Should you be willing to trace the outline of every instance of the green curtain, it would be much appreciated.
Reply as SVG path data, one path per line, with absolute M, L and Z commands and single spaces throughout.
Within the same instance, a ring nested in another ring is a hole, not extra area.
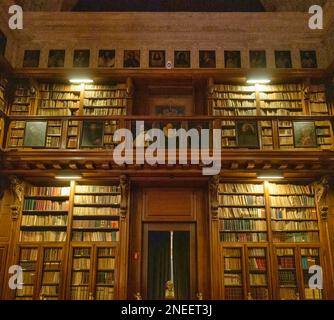
M 175 292 L 176 299 L 181 300 L 187 300 L 191 298 L 190 295 L 190 236 L 189 232 L 176 231 L 174 232 L 173 241 L 174 274 Z
M 148 235 L 149 247 L 148 254 L 149 258 L 148 265 L 148 299 L 152 300 L 156 299 L 159 300 L 163 300 L 165 296 L 165 283 L 169 280 L 170 276 L 170 232 L 150 231 Z

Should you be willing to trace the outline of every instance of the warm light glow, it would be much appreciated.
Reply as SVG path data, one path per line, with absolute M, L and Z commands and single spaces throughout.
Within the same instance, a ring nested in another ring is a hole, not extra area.
M 248 79 L 247 82 L 249 84 L 268 84 L 272 81 L 269 79 Z
M 272 173 L 261 173 L 257 175 L 257 178 L 263 180 L 271 180 L 284 179 L 284 178 L 283 174 L 279 173 L 274 173 L 270 172 Z
M 70 79 L 69 81 L 74 84 L 85 84 L 91 83 L 95 82 L 91 79 L 87 79 L 73 78 L 74 79 Z
M 60 180 L 77 180 L 83 178 L 79 175 L 58 175 L 54 177 L 57 179 Z

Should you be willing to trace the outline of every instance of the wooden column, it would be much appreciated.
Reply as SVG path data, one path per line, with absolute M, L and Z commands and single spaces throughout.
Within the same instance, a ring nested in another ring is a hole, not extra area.
M 120 243 L 119 247 L 118 276 L 118 294 L 117 298 L 122 300 L 127 299 L 127 290 L 128 268 L 128 249 L 129 219 L 129 192 L 130 186 L 129 181 L 126 175 L 122 175 L 120 178 L 121 198 L 120 209 Z
M 210 257 L 211 295 L 211 299 L 217 300 L 223 298 L 223 292 L 221 272 L 222 269 L 220 255 L 220 245 L 219 228 L 218 207 L 219 203 L 218 198 L 218 190 L 220 178 L 218 174 L 209 180 L 209 191 L 210 219 L 209 229 L 210 239 Z
M 320 226 L 321 238 L 320 238 L 323 256 L 323 261 L 324 289 L 326 290 L 328 299 L 334 299 L 334 281 L 333 272 L 334 268 L 333 253 L 334 247 L 333 226 L 330 225 L 333 224 L 334 212 L 333 211 L 334 198 L 333 189 L 330 193 L 330 179 L 328 176 L 324 176 L 320 181 L 314 184 L 317 204 L 320 216 Z

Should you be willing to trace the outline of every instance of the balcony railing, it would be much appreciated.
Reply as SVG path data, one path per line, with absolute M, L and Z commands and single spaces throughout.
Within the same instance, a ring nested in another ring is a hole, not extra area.
M 309 151 L 334 150 L 333 135 L 334 116 L 281 116 L 221 117 L 214 116 L 174 117 L 130 116 L 115 116 L 93 117 L 86 116 L 64 117 L 28 116 L 17 116 L 6 119 L 6 132 L 3 144 L 3 149 L 25 151 L 34 149 L 53 150 L 100 150 L 113 149 L 119 142 L 115 141 L 115 132 L 119 129 L 130 129 L 134 138 L 138 137 L 138 132 L 142 130 L 148 131 L 153 128 L 161 129 L 165 133 L 170 129 L 196 129 L 200 136 L 201 129 L 207 129 L 210 134 L 208 146 L 213 147 L 213 137 L 221 139 L 221 146 L 223 150 L 280 150 Z M 145 142 L 146 148 L 151 142 Z

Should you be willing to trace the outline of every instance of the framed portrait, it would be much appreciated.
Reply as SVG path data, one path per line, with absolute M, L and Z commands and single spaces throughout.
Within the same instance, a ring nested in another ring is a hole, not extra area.
M 163 116 L 183 116 L 185 113 L 185 107 L 183 106 L 161 105 L 163 106 L 156 106 L 155 111 L 156 115 Z
M 190 68 L 191 64 L 190 51 L 175 51 L 174 54 L 174 67 L 177 68 Z
M 25 50 L 24 55 L 23 67 L 26 68 L 35 68 L 39 67 L 40 55 L 40 50 Z
M 200 50 L 199 53 L 199 67 L 202 68 L 216 68 L 216 52 L 213 50 Z
M 238 147 L 253 148 L 258 148 L 260 147 L 259 143 L 258 128 L 257 121 L 237 121 L 236 123 L 237 145 Z
M 139 68 L 140 66 L 140 50 L 124 50 L 124 62 L 123 64 L 124 68 Z
M 281 69 L 288 68 L 292 68 L 292 64 L 291 53 L 290 51 L 275 51 L 275 58 L 276 68 L 283 68 Z
M 90 50 L 88 49 L 86 50 L 74 50 L 73 61 L 73 67 L 82 68 L 88 68 L 90 63 Z
M 104 122 L 102 121 L 91 121 L 85 120 L 87 121 L 83 121 L 83 125 L 81 138 L 81 142 L 80 146 L 83 147 L 99 147 L 103 146 L 104 128 Z
M 149 67 L 152 68 L 164 68 L 166 67 L 165 56 L 165 51 L 163 50 L 150 50 L 149 53 Z
M 6 47 L 7 43 L 7 39 L 4 33 L 0 30 L 0 56 L 4 56 L 5 54 Z
M 267 67 L 266 56 L 266 51 L 264 50 L 251 50 L 250 53 L 250 67 L 253 68 L 265 68 Z
M 49 51 L 48 66 L 50 68 L 63 68 L 65 63 L 65 50 L 51 50 Z
M 110 68 L 114 68 L 115 66 L 115 50 L 99 50 L 98 63 L 98 67 Z
M 313 148 L 318 147 L 317 140 L 315 123 L 313 122 L 294 121 L 293 123 L 294 141 L 294 146 L 297 148 Z
M 240 51 L 225 51 L 224 54 L 225 64 L 225 68 L 241 68 L 241 55 Z
M 25 130 L 24 141 L 23 145 L 26 147 L 45 147 L 46 143 L 47 121 L 27 121 Z
M 316 50 L 306 51 L 301 50 L 300 52 L 301 60 L 301 64 L 302 68 L 317 68 L 317 59 Z

